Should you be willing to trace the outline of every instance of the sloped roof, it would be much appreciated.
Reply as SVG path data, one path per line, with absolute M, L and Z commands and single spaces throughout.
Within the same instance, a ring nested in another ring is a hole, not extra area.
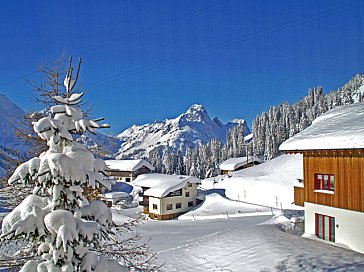
M 146 187 L 150 188 L 144 192 L 144 195 L 156 197 L 163 197 L 167 196 L 171 192 L 173 192 L 182 188 L 186 186 L 188 182 L 191 183 L 200 183 L 200 180 L 198 178 L 190 176 L 177 175 L 155 174 L 146 174 L 140 175 L 132 182 L 136 185 L 142 187 Z
M 253 156 L 249 156 L 247 159 L 247 157 L 243 157 L 231 158 L 221 163 L 219 167 L 220 170 L 233 171 L 245 165 L 254 161 L 255 162 L 261 163 L 265 162 L 261 159 L 257 157 Z
M 301 132 L 285 141 L 280 147 L 279 149 L 283 151 L 323 150 L 336 149 L 359 149 L 364 148 L 364 103 L 358 103 L 350 105 L 337 107 L 316 118 L 310 126 Z
M 143 167 L 143 166 L 151 170 L 152 171 L 154 171 L 154 167 L 148 162 L 142 159 L 138 159 L 136 160 L 105 160 L 105 162 L 109 170 L 124 171 L 134 172 L 135 171 Z

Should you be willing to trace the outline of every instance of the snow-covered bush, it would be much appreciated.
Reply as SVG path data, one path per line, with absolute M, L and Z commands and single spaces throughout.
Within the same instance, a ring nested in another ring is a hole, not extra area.
M 109 244 L 110 235 L 113 234 L 112 228 L 112 215 L 104 203 L 96 200 L 84 206 L 84 189 L 89 186 L 94 189 L 102 187 L 110 189 L 111 185 L 105 172 L 105 163 L 99 159 L 95 159 L 92 153 L 85 147 L 73 140 L 72 134 L 81 134 L 88 131 L 94 134 L 97 128 L 105 128 L 109 125 L 97 123 L 103 119 L 95 120 L 89 120 L 85 118 L 81 109 L 77 107 L 84 93 L 71 93 L 75 83 L 72 77 L 72 68 L 69 72 L 64 82 L 66 89 L 67 97 L 57 96 L 53 97 L 57 104 L 49 109 L 50 114 L 33 123 L 33 127 L 38 136 L 47 142 L 48 150 L 24 163 L 18 167 L 8 181 L 10 185 L 15 183 L 34 184 L 33 194 L 27 197 L 10 213 L 4 218 L 1 239 L 10 239 L 22 237 L 30 240 L 34 250 L 29 251 L 28 260 L 20 271 L 50 271 L 54 272 L 63 271 L 127 271 L 126 267 L 113 260 L 100 255 L 98 250 Z

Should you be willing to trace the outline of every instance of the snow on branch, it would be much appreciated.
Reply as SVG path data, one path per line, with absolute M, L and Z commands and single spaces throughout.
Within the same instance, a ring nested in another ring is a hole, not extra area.
M 105 245 L 117 241 L 110 236 L 116 234 L 110 229 L 113 225 L 111 212 L 104 203 L 95 200 L 85 205 L 84 188 L 111 188 L 110 181 L 106 173 L 106 164 L 100 159 L 95 159 L 93 154 L 86 147 L 75 141 L 72 135 L 87 132 L 96 133 L 96 129 L 110 127 L 106 124 L 98 124 L 103 118 L 92 120 L 85 119 L 82 110 L 76 106 L 81 102 L 82 93 L 69 94 L 77 82 L 80 69 L 81 61 L 80 59 L 75 79 L 72 74 L 72 58 L 70 64 L 64 83 L 67 93 L 66 97 L 56 96 L 52 98 L 59 104 L 50 108 L 50 115 L 33 123 L 34 130 L 40 138 L 47 142 L 48 150 L 20 165 L 9 179 L 7 184 L 12 185 L 17 183 L 34 184 L 33 194 L 28 196 L 11 212 L 4 218 L 1 237 L 1 241 L 23 237 L 32 245 L 31 260 L 23 259 L 19 262 L 24 264 L 21 271 L 25 272 L 46 271 L 58 272 L 63 271 L 103 271 L 128 271 L 126 267 L 129 263 L 120 258 L 116 261 L 96 253 L 92 249 L 100 249 Z

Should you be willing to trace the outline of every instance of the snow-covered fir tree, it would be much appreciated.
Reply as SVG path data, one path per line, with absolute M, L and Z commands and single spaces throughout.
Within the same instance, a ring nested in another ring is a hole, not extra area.
M 103 119 L 93 120 L 86 119 L 81 109 L 76 106 L 81 103 L 82 93 L 70 94 L 77 80 L 78 73 L 74 80 L 71 66 L 64 82 L 67 93 L 66 97 L 56 96 L 52 97 L 57 104 L 51 107 L 48 115 L 33 123 L 33 127 L 38 136 L 47 142 L 48 150 L 24 163 L 18 167 L 8 181 L 9 184 L 19 183 L 34 184 L 33 194 L 29 195 L 10 213 L 3 220 L 1 239 L 11 239 L 22 237 L 30 241 L 28 260 L 20 271 L 24 272 L 49 271 L 55 272 L 94 271 L 128 271 L 127 267 L 118 262 L 98 254 L 99 250 L 112 244 L 112 214 L 103 202 L 95 200 L 88 204 L 84 197 L 84 191 L 87 186 L 94 189 L 103 187 L 110 189 L 111 184 L 105 171 L 106 167 L 104 161 L 95 157 L 87 148 L 74 140 L 72 134 L 81 134 L 87 132 L 95 133 L 97 128 L 105 128 L 109 125 L 97 123 Z

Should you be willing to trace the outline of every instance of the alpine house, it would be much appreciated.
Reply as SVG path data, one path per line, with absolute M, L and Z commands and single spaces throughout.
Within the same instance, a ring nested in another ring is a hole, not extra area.
M 264 162 L 263 160 L 257 157 L 253 156 L 247 156 L 243 157 L 231 158 L 227 160 L 226 160 L 219 165 L 220 173 L 222 175 L 226 174 L 230 174 L 230 173 L 256 165 L 258 165 Z
M 107 166 L 107 170 L 109 175 L 117 180 L 122 181 L 129 182 L 135 179 L 138 175 L 150 173 L 154 171 L 154 167 L 148 162 L 142 159 L 138 159 L 134 160 L 131 159 L 127 160 L 106 160 L 105 162 Z
M 197 206 L 197 186 L 200 182 L 199 179 L 191 176 L 156 174 L 146 174 L 138 176 L 134 181 L 135 184 L 143 189 L 143 202 L 140 204 L 144 206 L 144 213 L 153 219 L 164 220 L 173 219 Z
M 315 236 L 319 238 L 344 245 L 356 251 L 364 253 L 364 131 L 364 103 L 358 103 L 347 106 L 338 107 L 322 115 L 313 122 L 311 126 L 286 141 L 280 146 L 280 150 L 289 153 L 303 153 L 303 181 L 296 183 L 294 189 L 294 201 L 296 205 L 305 206 L 305 236 Z

